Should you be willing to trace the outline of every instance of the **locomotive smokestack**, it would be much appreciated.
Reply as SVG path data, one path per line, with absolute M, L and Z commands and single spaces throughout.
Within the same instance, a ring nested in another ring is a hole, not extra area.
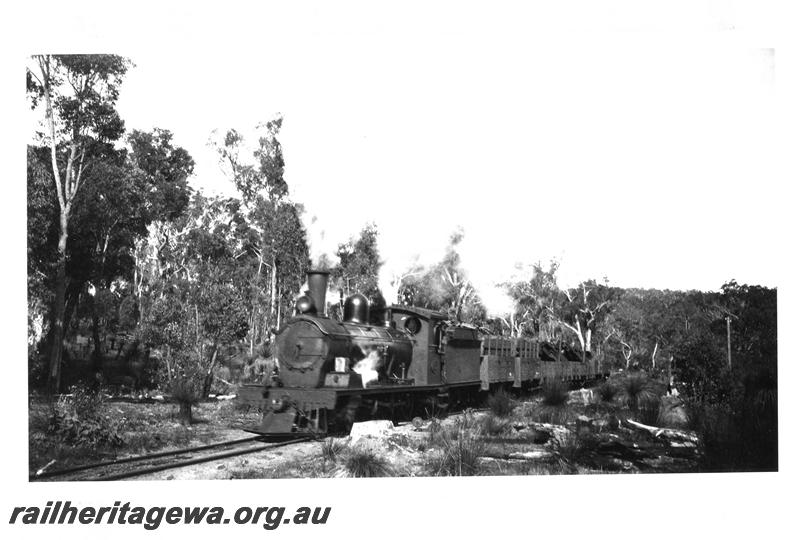
M 313 302 L 319 316 L 326 316 L 326 297 L 329 272 L 321 270 L 308 270 L 307 275 L 309 294 Z

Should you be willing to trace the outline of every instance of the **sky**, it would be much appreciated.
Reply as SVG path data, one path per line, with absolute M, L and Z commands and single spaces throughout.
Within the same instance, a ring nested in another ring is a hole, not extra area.
M 491 11 L 474 6 L 456 11 L 426 9 L 428 17 L 358 4 L 359 17 L 315 3 L 242 17 L 234 10 L 165 4 L 156 23 L 137 11 L 127 27 L 147 27 L 149 36 L 170 35 L 169 48 L 121 37 L 118 51 L 135 61 L 123 84 L 118 107 L 129 129 L 168 128 L 197 161 L 193 185 L 209 192 L 233 194 L 233 185 L 220 167 L 210 140 L 232 127 L 254 138 L 254 126 L 282 114 L 285 120 L 281 136 L 291 197 L 306 207 L 305 219 L 313 256 L 329 254 L 372 221 L 378 226 L 385 284 L 415 262 L 430 263 L 442 257 L 450 235 L 461 227 L 465 236 L 459 250 L 468 273 L 492 311 L 503 310 L 508 300 L 494 289 L 495 283 L 527 275 L 531 263 L 560 261 L 560 282 L 567 287 L 587 278 L 606 279 L 618 286 L 714 290 L 728 280 L 773 286 L 777 284 L 780 212 L 755 213 L 784 202 L 777 159 L 775 88 L 776 55 L 772 48 L 725 38 L 739 20 L 727 2 L 680 3 L 674 12 L 652 12 L 639 21 L 635 2 L 619 2 L 627 18 L 608 8 L 590 7 L 574 14 L 565 32 L 551 32 L 545 21 L 554 8 L 511 9 L 506 3 Z M 677 27 L 686 38 L 660 35 Z

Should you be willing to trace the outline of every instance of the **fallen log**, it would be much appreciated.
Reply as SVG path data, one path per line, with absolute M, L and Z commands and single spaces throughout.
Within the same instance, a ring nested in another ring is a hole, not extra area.
M 527 461 L 536 460 L 541 460 L 543 459 L 548 460 L 556 458 L 553 453 L 547 451 L 537 450 L 533 451 L 523 452 L 513 452 L 508 454 L 504 459 L 517 460 L 523 460 Z
M 660 428 L 640 423 L 626 418 L 622 423 L 627 427 L 646 432 L 655 438 L 665 440 L 678 440 L 696 445 L 699 441 L 697 435 L 693 433 L 670 428 Z
M 41 468 L 36 471 L 35 475 L 38 476 L 42 474 L 51 466 L 56 463 L 56 462 L 55 458 Z

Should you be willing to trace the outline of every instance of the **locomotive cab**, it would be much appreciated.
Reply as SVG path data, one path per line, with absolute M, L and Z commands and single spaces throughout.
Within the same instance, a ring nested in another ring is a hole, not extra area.
M 389 320 L 399 329 L 403 329 L 410 337 L 413 344 L 411 368 L 409 375 L 419 385 L 432 385 L 477 382 L 480 377 L 480 346 L 481 342 L 476 329 L 468 325 L 451 323 L 443 313 L 420 308 L 400 306 L 391 306 Z

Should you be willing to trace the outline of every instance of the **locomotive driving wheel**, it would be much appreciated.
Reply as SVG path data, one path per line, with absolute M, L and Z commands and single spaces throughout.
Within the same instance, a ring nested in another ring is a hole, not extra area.
M 431 395 L 427 399 L 429 414 L 434 417 L 440 418 L 446 415 L 450 407 L 450 394 L 448 390 L 440 390 L 437 394 Z
M 394 397 L 393 395 L 391 402 L 391 419 L 395 422 L 405 421 L 413 418 L 415 412 L 417 407 L 417 403 L 412 394 L 404 394 Z
M 437 396 L 437 404 L 438 412 L 437 410 L 439 416 L 445 416 L 450 409 L 452 405 L 452 398 L 451 394 L 449 390 L 442 390 Z
M 409 393 L 405 395 L 404 405 L 403 409 L 403 418 L 412 418 L 417 410 L 417 401 L 415 398 L 415 396 Z
M 348 434 L 352 426 L 358 418 L 358 413 L 362 404 L 362 400 L 361 396 L 352 396 L 343 398 L 343 403 L 338 404 L 334 417 L 334 421 L 335 429 Z

